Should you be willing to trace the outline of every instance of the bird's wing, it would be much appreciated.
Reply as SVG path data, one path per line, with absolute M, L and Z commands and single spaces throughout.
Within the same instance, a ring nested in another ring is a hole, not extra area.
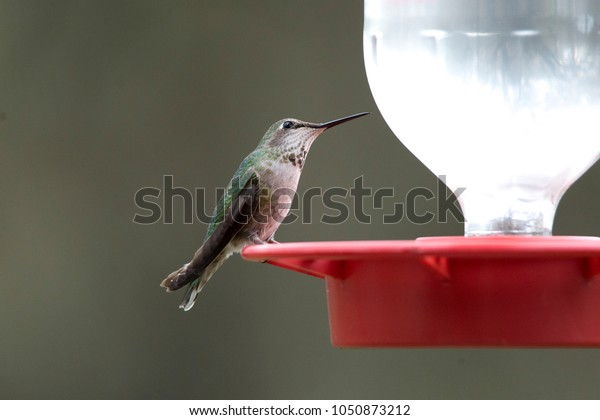
M 202 246 L 196 253 L 186 270 L 191 273 L 200 274 L 223 250 L 248 222 L 257 208 L 259 201 L 259 180 L 257 174 L 252 170 L 246 172 L 239 183 L 234 179 L 228 188 L 219 204 L 228 205 L 216 209 L 209 229 L 209 233 Z
M 249 155 L 242 162 L 231 180 L 224 193 L 218 200 L 216 205 L 204 239 L 204 242 L 209 238 L 224 219 L 226 213 L 231 206 L 234 200 L 239 196 L 241 191 L 247 188 L 249 182 L 256 182 L 258 185 L 258 176 L 252 164 L 252 160 Z

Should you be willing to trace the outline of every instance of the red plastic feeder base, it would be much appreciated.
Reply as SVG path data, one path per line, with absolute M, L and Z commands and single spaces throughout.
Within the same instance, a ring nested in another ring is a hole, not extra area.
M 418 239 L 414 241 L 376 241 L 297 243 L 250 246 L 241 253 L 246 260 L 267 261 L 271 264 L 326 279 L 332 344 L 341 347 L 600 347 L 600 238 L 590 237 L 437 237 Z

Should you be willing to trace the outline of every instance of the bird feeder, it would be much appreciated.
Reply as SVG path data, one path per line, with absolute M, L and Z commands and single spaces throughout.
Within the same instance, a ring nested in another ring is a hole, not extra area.
M 395 135 L 435 174 L 442 176 L 451 190 L 464 189 L 458 198 L 465 218 L 465 236 L 421 238 L 414 241 L 382 241 L 295 243 L 246 247 L 242 254 L 248 260 L 262 261 L 325 279 L 327 291 L 332 344 L 339 347 L 484 346 L 501 347 L 600 346 L 600 237 L 552 237 L 552 225 L 558 201 L 571 184 L 600 157 L 600 141 L 597 126 L 600 115 L 600 7 L 593 1 L 577 0 L 366 0 L 363 45 L 367 77 L 378 108 Z

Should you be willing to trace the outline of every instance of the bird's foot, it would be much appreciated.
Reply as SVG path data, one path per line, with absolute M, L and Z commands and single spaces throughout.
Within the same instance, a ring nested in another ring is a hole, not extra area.
M 249 238 L 250 242 L 255 245 L 275 244 L 279 244 L 279 242 L 275 240 L 273 236 L 270 237 L 270 238 L 265 241 L 261 239 L 258 235 L 254 235 L 250 237 Z
M 257 234 L 253 235 L 248 238 L 251 243 L 255 245 L 264 245 L 268 243 L 266 242 L 259 237 Z

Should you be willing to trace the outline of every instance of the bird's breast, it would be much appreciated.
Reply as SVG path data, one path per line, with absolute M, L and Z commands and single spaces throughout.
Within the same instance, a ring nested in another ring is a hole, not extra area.
M 301 168 L 300 168 L 289 163 L 277 162 L 273 162 L 272 164 L 259 174 L 260 183 L 262 187 L 272 191 L 275 190 L 283 189 L 296 191 L 301 173 Z

